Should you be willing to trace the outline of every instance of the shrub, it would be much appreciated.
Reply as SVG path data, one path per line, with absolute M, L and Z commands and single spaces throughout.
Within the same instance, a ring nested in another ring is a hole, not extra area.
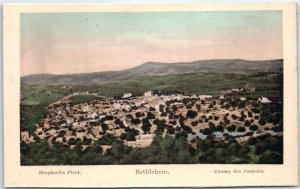
M 162 112 L 161 115 L 163 117 L 167 116 L 167 113 L 166 112 Z
M 250 110 L 248 113 L 248 117 L 253 117 L 253 114 Z
M 107 124 L 103 123 L 101 125 L 103 132 L 106 132 L 109 128 L 109 126 Z
M 155 122 L 157 123 L 155 123 L 157 126 L 157 131 L 156 129 L 157 134 L 162 134 L 160 133 L 164 132 L 164 130 L 166 126 L 166 120 L 162 119 L 164 120 L 159 120 Z
M 248 128 L 252 131 L 254 131 L 258 130 L 258 126 L 256 125 L 252 125 Z
M 92 139 L 85 137 L 83 139 L 83 145 L 90 145 L 92 141 Z
M 254 117 L 255 120 L 258 120 L 259 118 L 258 114 L 257 116 L 256 114 Z
M 175 134 L 175 138 L 178 139 L 182 137 L 185 138 L 189 137 L 188 136 L 188 135 L 186 131 L 180 131 Z
M 246 130 L 246 128 L 244 127 L 238 127 L 237 130 L 239 132 L 245 132 Z
M 255 133 L 251 132 L 248 132 L 243 135 L 245 136 L 251 136 Z
M 212 134 L 211 130 L 209 129 L 211 128 L 205 128 L 203 131 L 204 136 L 205 135 L 209 135 Z
M 68 142 L 69 145 L 76 145 L 76 140 L 74 138 L 70 138 Z
M 227 109 L 231 108 L 230 107 L 230 104 L 226 104 L 225 107 Z
M 231 115 L 232 119 L 236 120 L 238 117 L 234 114 Z
M 221 125 L 220 125 L 216 127 L 216 131 L 223 132 L 224 132 L 224 127 Z
M 107 120 L 113 120 L 113 116 L 111 115 L 106 115 L 105 118 Z
M 172 126 L 168 126 L 167 129 L 167 133 L 170 134 L 175 134 L 175 130 Z
M 178 109 L 176 105 L 173 105 L 172 108 L 172 109 L 175 113 Z
M 209 127 L 212 127 L 216 125 L 212 122 L 210 122 L 208 123 Z
M 131 123 L 137 125 L 141 123 L 140 119 L 133 119 L 132 118 Z
M 117 119 L 115 119 L 114 123 L 115 121 L 115 124 L 119 125 L 123 123 L 118 117 Z
M 246 120 L 244 124 L 244 125 L 248 127 L 248 126 L 252 125 L 251 124 L 249 120 Z
M 224 122 L 228 125 L 229 123 L 230 125 L 230 122 L 227 118 Z
M 194 118 L 199 114 L 197 112 L 192 110 L 188 110 L 186 114 L 186 117 L 190 118 Z
M 266 124 L 266 120 L 265 119 L 261 117 L 259 121 L 260 126 L 261 125 L 265 125 Z
M 188 105 L 187 104 L 186 109 L 192 109 L 192 105 Z
M 232 126 L 228 126 L 227 129 L 228 132 L 232 132 L 236 131 L 236 126 L 234 125 L 230 125 Z
M 130 119 L 133 119 L 133 116 L 131 114 L 127 114 L 126 117 Z
M 151 107 L 150 106 L 149 111 L 156 111 L 155 108 Z
M 192 133 L 192 129 L 190 127 L 183 125 L 182 124 L 182 129 L 188 133 Z
M 135 106 L 131 106 L 131 110 L 137 110 L 138 108 L 138 107 L 134 105 Z
M 142 117 L 143 116 L 141 112 L 137 112 L 135 113 L 136 117 Z
M 150 119 L 155 119 L 155 115 L 153 113 L 149 112 L 147 114 L 147 118 Z
M 239 120 L 242 122 L 246 120 L 245 119 L 242 115 Z
M 143 129 L 144 133 L 148 133 L 150 130 L 151 125 L 149 121 L 149 120 L 144 118 L 142 121 L 142 131 Z
M 192 122 L 191 123 L 192 126 L 197 126 L 198 125 L 198 121 L 194 121 Z

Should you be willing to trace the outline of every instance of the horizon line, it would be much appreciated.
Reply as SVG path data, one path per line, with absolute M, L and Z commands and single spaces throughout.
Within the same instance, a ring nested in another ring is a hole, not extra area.
M 176 62 L 160 62 L 150 61 L 144 62 L 136 66 L 125 69 L 119 70 L 110 70 L 102 71 L 88 72 L 84 72 L 76 73 L 78 72 L 72 73 L 68 73 L 58 74 L 46 72 L 36 73 L 24 75 L 21 75 L 21 77 L 24 77 L 36 75 L 51 75 L 55 76 L 68 75 L 75 75 L 86 74 L 99 73 L 112 72 L 125 71 L 129 69 L 135 68 L 148 63 L 168 64 L 177 64 L 184 63 L 188 64 L 191 63 L 191 64 L 197 61 L 204 61 L 221 60 L 240 60 L 252 62 L 259 61 L 265 61 L 282 60 L 283 62 L 283 58 L 266 59 L 260 60 L 253 60 L 237 58 L 229 59 L 224 58 L 226 59 L 219 58 L 221 59 L 202 59 L 186 62 L 188 61 Z

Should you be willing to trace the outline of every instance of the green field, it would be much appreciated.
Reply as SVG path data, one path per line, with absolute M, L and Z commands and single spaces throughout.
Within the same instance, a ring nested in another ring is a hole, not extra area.
M 276 97 L 280 96 L 282 78 L 281 74 L 273 73 L 267 73 L 251 75 L 233 74 L 194 73 L 192 74 L 173 75 L 161 76 L 156 76 L 136 77 L 114 83 L 102 85 L 99 91 L 99 95 L 108 96 L 119 96 L 125 93 L 132 92 L 136 95 L 142 95 L 146 91 L 150 90 L 173 91 L 177 91 L 181 93 L 188 94 L 204 94 L 216 96 L 220 95 L 221 92 L 234 88 L 239 88 L 244 87 L 246 82 L 250 87 L 256 88 L 256 93 L 251 96 L 257 97 L 261 96 Z
M 89 102 L 95 100 L 100 99 L 99 97 L 92 95 L 82 95 L 78 96 L 73 96 L 68 99 L 72 102 L 73 105 L 78 104 L 84 103 L 85 102 Z

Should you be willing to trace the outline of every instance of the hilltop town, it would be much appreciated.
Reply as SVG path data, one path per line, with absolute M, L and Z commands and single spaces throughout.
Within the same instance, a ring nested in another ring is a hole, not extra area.
M 259 136 L 268 133 L 272 135 L 282 135 L 282 118 L 280 118 L 280 110 L 273 110 L 273 117 L 269 118 L 261 117 L 264 116 L 258 109 L 265 105 L 273 102 L 266 97 L 255 99 L 249 99 L 240 95 L 250 93 L 256 90 L 247 87 L 240 89 L 232 89 L 224 92 L 217 97 L 209 95 L 198 95 L 164 94 L 159 91 L 146 91 L 143 96 L 133 96 L 132 93 L 125 93 L 121 98 L 108 98 L 99 96 L 95 93 L 86 92 L 82 93 L 75 92 L 50 105 L 47 107 L 48 113 L 47 117 L 37 124 L 33 136 L 26 131 L 21 132 L 21 140 L 27 143 L 33 143 L 37 140 L 46 140 L 50 145 L 58 143 L 70 146 L 71 149 L 80 144 L 82 150 L 95 143 L 100 143 L 103 149 L 110 149 L 110 140 L 118 140 L 125 145 L 135 148 L 143 148 L 150 145 L 155 135 L 159 135 L 164 136 L 168 135 L 174 137 L 182 135 L 186 137 L 190 143 L 195 139 L 204 139 L 209 136 L 219 140 L 226 140 L 227 137 L 232 136 L 241 142 L 248 140 L 250 136 Z M 75 104 L 70 99 L 75 96 L 94 96 L 96 100 Z

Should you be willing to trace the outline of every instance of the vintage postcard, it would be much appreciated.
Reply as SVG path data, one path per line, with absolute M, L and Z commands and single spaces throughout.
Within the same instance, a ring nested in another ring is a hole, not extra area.
M 294 186 L 298 184 L 297 96 L 296 3 L 269 4 L 177 4 L 143 5 L 93 4 L 33 5 L 9 4 L 4 6 L 4 131 L 5 187 L 162 187 Z

